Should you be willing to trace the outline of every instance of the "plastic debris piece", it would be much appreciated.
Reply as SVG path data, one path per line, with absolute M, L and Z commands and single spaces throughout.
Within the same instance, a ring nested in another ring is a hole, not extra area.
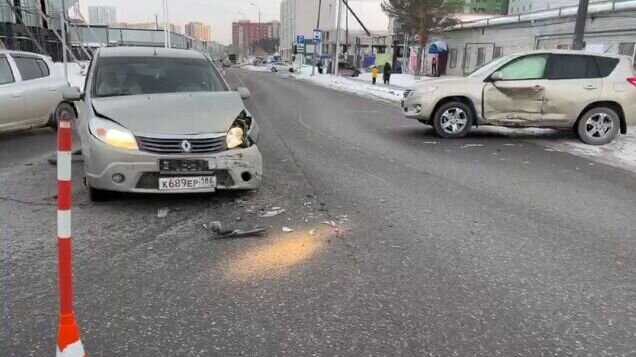
M 271 209 L 273 210 L 267 211 L 259 215 L 262 218 L 268 218 L 277 216 L 285 212 L 286 210 L 279 207 L 275 207 Z
M 217 233 L 214 237 L 214 239 L 221 239 L 242 238 L 247 238 L 252 237 L 263 236 L 267 231 L 266 229 L 257 227 L 252 229 L 247 230 L 237 229 L 230 231 Z
M 282 228 L 282 231 L 286 233 L 290 233 L 294 231 L 293 229 L 285 226 L 285 227 Z
M 165 218 L 168 214 L 170 210 L 169 208 L 162 208 L 158 210 L 157 215 L 158 218 Z

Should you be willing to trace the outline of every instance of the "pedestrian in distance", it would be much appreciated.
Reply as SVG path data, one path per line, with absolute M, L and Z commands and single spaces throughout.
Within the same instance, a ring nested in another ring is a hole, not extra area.
M 372 84 L 374 85 L 376 84 L 378 73 L 379 72 L 377 67 L 375 65 L 371 68 Z
M 432 59 L 432 75 L 433 77 L 437 77 L 438 75 L 438 62 L 437 57 L 435 54 Z
M 391 65 L 387 62 L 386 62 L 383 69 L 383 80 L 385 85 L 387 85 L 389 84 L 392 70 Z

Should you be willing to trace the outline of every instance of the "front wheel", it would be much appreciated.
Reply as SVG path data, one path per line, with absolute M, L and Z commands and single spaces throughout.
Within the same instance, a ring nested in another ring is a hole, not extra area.
M 72 105 L 66 102 L 61 102 L 56 108 L 49 121 L 48 125 L 55 130 L 57 130 L 60 118 L 66 118 L 72 120 L 76 118 L 75 110 Z
M 433 125 L 436 135 L 443 138 L 460 138 L 466 136 L 470 130 L 474 120 L 472 110 L 464 103 L 457 101 L 453 101 L 440 106 L 434 115 L 433 121 Z
M 618 115 L 613 109 L 606 107 L 597 107 L 586 112 L 577 123 L 576 127 L 576 131 L 581 141 L 587 144 L 594 145 L 603 145 L 611 142 L 618 135 L 620 127 L 620 120 Z
M 104 190 L 97 189 L 90 186 L 88 186 L 89 200 L 92 202 L 102 202 L 108 200 L 109 196 L 109 192 Z

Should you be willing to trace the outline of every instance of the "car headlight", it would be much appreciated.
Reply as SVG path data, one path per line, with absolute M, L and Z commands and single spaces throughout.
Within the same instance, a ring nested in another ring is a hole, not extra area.
M 247 133 L 252 124 L 252 120 L 251 116 L 244 109 L 239 115 L 227 133 L 226 140 L 227 148 L 230 149 L 235 149 L 235 148 L 248 146 L 249 142 L 248 141 Z
M 138 150 L 138 144 L 132 132 L 112 121 L 98 118 L 93 118 L 89 123 L 89 129 L 92 135 L 93 135 L 98 139 L 108 145 L 118 148 L 133 150 Z

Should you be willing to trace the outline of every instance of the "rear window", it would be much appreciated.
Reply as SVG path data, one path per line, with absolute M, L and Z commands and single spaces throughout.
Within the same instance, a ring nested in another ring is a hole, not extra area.
M 598 63 L 597 65 L 596 56 L 566 55 L 552 55 L 550 58 L 550 63 L 548 67 L 548 79 L 570 79 L 593 78 L 600 78 Z
M 49 68 L 43 60 L 35 58 L 29 57 L 13 56 L 15 62 L 20 72 L 23 81 L 31 80 L 45 77 L 49 76 Z
M 0 85 L 4 84 L 13 83 L 15 80 L 10 66 L 7 59 L 4 57 L 0 57 Z
M 619 62 L 619 60 L 615 58 L 603 57 L 597 57 L 597 60 L 600 72 L 600 76 L 602 77 L 606 77 L 610 75 L 614 70 Z
M 211 63 L 205 59 L 176 58 L 162 57 L 107 57 L 99 58 L 96 64 L 95 79 L 93 83 L 92 92 L 95 97 L 121 96 L 132 95 L 189 92 L 215 92 L 228 90 L 220 76 Z

